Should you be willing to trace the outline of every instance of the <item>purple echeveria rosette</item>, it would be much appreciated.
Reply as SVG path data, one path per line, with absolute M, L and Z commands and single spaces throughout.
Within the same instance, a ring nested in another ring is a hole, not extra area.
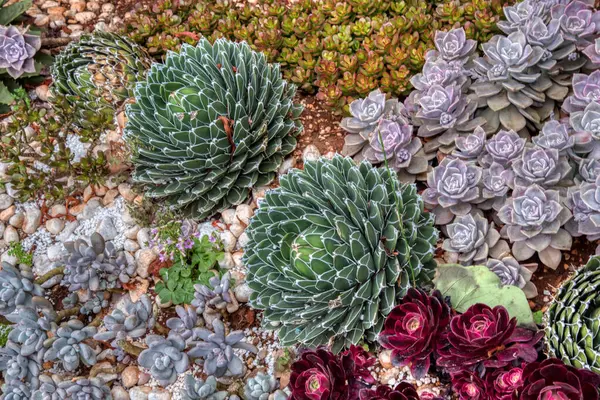
M 36 73 L 34 57 L 41 46 L 41 40 L 39 36 L 26 33 L 15 26 L 4 27 L 0 25 L 0 69 L 5 69 L 12 78 L 18 78 L 25 73 Z

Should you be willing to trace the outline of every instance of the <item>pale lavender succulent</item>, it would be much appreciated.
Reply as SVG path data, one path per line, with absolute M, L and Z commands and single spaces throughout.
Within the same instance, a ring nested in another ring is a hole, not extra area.
M 514 178 L 514 172 L 510 169 L 506 169 L 501 165 L 493 161 L 491 167 L 483 169 L 483 176 L 482 181 L 483 185 L 482 192 L 482 197 L 486 199 L 497 199 L 495 198 L 505 199 L 509 189 L 513 186 Z
M 504 257 L 501 259 L 494 259 L 492 258 L 487 261 L 486 266 L 500 278 L 502 285 L 507 286 L 516 286 L 522 289 L 528 299 L 535 298 L 538 292 L 536 286 L 530 281 L 537 268 L 537 264 L 528 264 L 522 265 L 517 260 L 512 257 Z
M 176 312 L 179 317 L 173 317 L 167 320 L 166 325 L 172 332 L 179 335 L 187 342 L 188 342 L 198 339 L 198 327 L 196 326 L 198 322 L 198 317 L 195 309 L 191 307 L 176 306 Z
M 32 306 L 32 301 L 35 296 L 43 296 L 43 290 L 40 285 L 34 283 L 33 274 L 30 268 L 17 268 L 3 261 L 0 273 L 0 314 L 5 316 L 12 313 L 20 306 Z
M 600 103 L 593 101 L 587 105 L 583 111 L 576 111 L 570 114 L 570 123 L 575 132 L 587 132 L 596 140 L 600 140 Z
M 551 10 L 552 19 L 559 19 L 561 30 L 565 39 L 570 41 L 576 44 L 581 51 L 592 43 L 590 40 L 594 39 L 595 34 L 600 28 L 598 24 L 600 21 L 600 15 L 594 9 L 594 0 L 578 0 L 565 4 L 561 4 L 554 6 Z
M 445 209 L 449 209 L 454 215 L 465 215 L 470 211 L 471 207 L 470 203 L 478 200 L 480 196 L 480 190 L 478 186 L 482 176 L 482 170 L 477 166 L 459 159 L 452 159 L 447 157 L 442 160 L 439 166 L 435 167 L 432 172 L 428 174 L 427 179 L 428 188 L 423 193 L 423 198 L 428 205 L 435 206 L 439 206 Z
M 75 371 L 82 363 L 87 366 L 92 366 L 96 364 L 97 360 L 97 355 L 95 351 L 88 343 L 88 339 L 92 339 L 97 330 L 94 326 L 86 326 L 79 320 L 73 319 L 61 324 L 55 335 L 44 344 L 48 349 L 44 355 L 44 361 L 53 361 L 60 360 L 64 369 L 70 372 Z
M 477 43 L 475 40 L 467 39 L 464 29 L 461 27 L 446 32 L 442 31 L 436 31 L 434 39 L 436 50 L 430 52 L 427 56 L 428 59 L 441 59 L 448 62 L 456 62 L 460 64 L 465 64 L 470 56 L 474 53 Z
M 512 250 L 515 258 L 520 261 L 528 259 L 537 252 L 544 264 L 549 267 L 555 269 L 559 264 L 562 257 L 560 250 L 569 250 L 572 242 L 571 234 L 561 228 L 572 216 L 569 210 L 561 205 L 558 191 L 552 190 L 546 190 L 536 184 L 527 187 L 515 186 L 512 197 L 508 199 L 506 205 L 500 209 L 498 216 L 505 225 L 502 231 L 510 240 L 513 244 Z
M 554 149 L 558 151 L 560 155 L 566 155 L 568 150 L 572 148 L 575 144 L 575 138 L 569 134 L 568 126 L 567 125 L 555 120 L 551 120 L 544 124 L 541 134 L 532 138 L 533 142 L 537 145 L 545 149 Z
M 422 145 L 420 139 L 413 137 L 413 128 L 405 118 L 399 117 L 392 119 L 383 119 L 380 123 L 378 129 L 374 132 L 370 141 L 370 145 L 364 153 L 365 158 L 373 164 L 377 164 L 386 162 L 389 167 L 397 171 L 407 171 L 414 179 L 414 175 L 425 172 L 428 166 L 427 161 L 421 151 Z
M 204 358 L 204 372 L 208 375 L 213 375 L 217 377 L 228 376 L 241 376 L 244 372 L 244 365 L 239 356 L 235 354 L 234 349 L 257 353 L 258 349 L 250 343 L 242 342 L 244 335 L 244 331 L 234 331 L 226 335 L 223 323 L 219 319 L 214 319 L 212 323 L 214 333 L 202 327 L 199 331 L 199 341 L 193 343 L 195 346 L 187 353 L 191 358 Z
M 467 80 L 466 76 L 462 68 L 459 68 L 454 64 L 445 61 L 441 59 L 438 59 L 434 61 L 428 60 L 424 65 L 421 73 L 419 73 L 413 76 L 410 81 L 415 89 L 422 92 L 426 91 L 431 87 L 435 85 L 443 86 L 444 87 L 456 83 L 461 87 Z
M 550 52 L 555 50 L 563 44 L 564 40 L 560 30 L 560 24 L 558 20 L 551 20 L 547 25 L 542 18 L 536 16 L 527 21 L 524 26 L 524 30 L 527 40 L 530 45 L 541 47 Z
M 562 109 L 569 114 L 582 111 L 591 103 L 600 101 L 600 70 L 596 70 L 589 75 L 577 73 L 573 75 L 572 83 L 573 95 L 566 98 L 562 106 Z
M 179 374 L 185 373 L 189 366 L 189 357 L 184 351 L 186 344 L 183 338 L 178 335 L 174 334 L 167 338 L 157 335 L 147 335 L 146 340 L 148 348 L 142 351 L 138 358 L 139 365 L 150 370 L 151 375 L 163 386 L 167 386 L 175 382 Z
M 508 131 L 501 130 L 485 143 L 486 152 L 483 157 L 482 161 L 484 165 L 490 165 L 495 162 L 503 166 L 507 166 L 511 165 L 513 161 L 520 157 L 525 145 L 526 141 L 513 131 Z
M 350 110 L 352 117 L 343 118 L 340 125 L 348 133 L 345 138 L 345 142 L 342 154 L 349 156 L 355 156 L 360 162 L 363 158 L 362 153 L 372 137 L 373 133 L 383 118 L 388 118 L 405 114 L 404 106 L 396 99 L 392 99 L 386 100 L 386 95 L 377 89 L 369 94 L 367 98 L 354 100 L 350 105 Z
M 40 317 L 34 308 L 28 307 L 20 307 L 18 313 L 7 317 L 12 322 L 16 322 L 8 336 L 8 340 L 20 346 L 20 355 L 27 357 L 36 357 L 38 362 L 41 363 L 45 349 L 43 345 L 48 336 L 44 328 L 48 327 Z
M 217 382 L 215 376 L 208 376 L 205 380 L 201 379 L 197 379 L 192 375 L 190 374 L 186 376 L 185 385 L 183 392 L 183 400 L 224 400 L 228 398 L 229 394 L 227 391 L 217 391 Z
M 4 382 L 1 388 L 3 395 L 1 400 L 30 400 L 32 395 L 31 385 L 16 379 Z
M 155 319 L 153 314 L 152 303 L 147 295 L 142 295 L 138 301 L 132 302 L 129 296 L 126 296 L 124 301 L 123 310 L 119 309 L 114 309 L 110 314 L 105 316 L 103 320 L 105 331 L 94 334 L 94 339 L 104 341 L 113 341 L 112 346 L 116 348 L 118 345 L 117 341 L 128 338 L 136 339 L 145 335 L 147 331 L 153 328 L 155 324 Z
M 41 370 L 41 364 L 38 359 L 37 354 L 29 356 L 22 355 L 21 345 L 8 340 L 5 346 L 0 348 L 0 371 L 2 371 L 3 377 L 6 382 L 14 380 L 24 380 L 29 383 L 37 385 L 37 380 Z
M 453 153 L 456 157 L 466 160 L 473 160 L 478 158 L 483 151 L 486 140 L 486 133 L 481 127 L 477 127 L 473 133 L 468 135 L 462 135 L 455 138 L 455 144 L 456 148 Z
M 36 73 L 34 57 L 41 46 L 41 37 L 28 33 L 15 26 L 0 26 L 0 68 L 5 69 L 12 78 L 18 78 L 25 73 Z
M 510 6 L 505 6 L 503 9 L 506 20 L 498 21 L 497 25 L 504 33 L 509 34 L 525 27 L 528 22 L 536 18 L 545 19 L 549 13 L 548 7 L 544 4 L 536 0 L 525 0 Z
M 580 181 L 591 183 L 595 182 L 600 175 L 600 160 L 593 158 L 584 158 L 580 160 L 578 169 Z
M 223 310 L 227 308 L 227 305 L 234 302 L 235 298 L 230 289 L 230 273 L 226 272 L 221 278 L 215 277 L 211 277 L 209 280 L 209 286 L 198 284 L 194 284 L 194 299 L 191 304 L 195 307 L 197 313 L 203 313 L 206 309 L 217 310 Z
M 584 183 L 579 187 L 570 187 L 568 191 L 567 200 L 567 205 L 571 210 L 573 214 L 573 219 L 569 221 L 565 227 L 572 236 L 578 237 L 583 235 L 587 236 L 588 240 L 595 240 L 600 239 L 600 177 L 594 183 Z
M 540 74 L 530 73 L 526 69 L 535 65 L 541 60 L 544 55 L 544 50 L 538 46 L 532 46 L 527 43 L 527 39 L 524 33 L 520 31 L 515 31 L 507 36 L 497 35 L 493 37 L 489 42 L 483 44 L 482 48 L 486 56 L 485 58 L 479 58 L 474 61 L 485 74 L 490 81 L 502 81 L 512 78 L 524 82 L 530 83 L 535 81 Z
M 102 379 L 98 377 L 92 377 L 88 379 L 84 378 L 72 379 L 68 379 L 58 383 L 58 386 L 60 393 L 64 392 L 68 397 L 65 399 L 90 400 L 109 400 L 112 398 L 110 389 Z
M 547 149 L 536 146 L 524 150 L 521 157 L 513 162 L 512 166 L 515 173 L 515 185 L 526 186 L 533 184 L 537 184 L 547 188 L 558 184 L 570 172 L 571 168 L 566 158 L 560 156 L 558 150 L 554 149 Z
M 67 394 L 65 390 L 59 386 L 62 380 L 58 375 L 54 374 L 50 376 L 48 375 L 40 375 L 39 379 L 40 383 L 39 387 L 33 394 L 31 400 L 62 400 L 67 398 Z
M 587 46 L 582 52 L 589 58 L 590 62 L 594 68 L 596 68 L 600 67 L 600 38 L 596 38 L 593 42 L 593 43 Z
M 457 216 L 452 223 L 445 228 L 448 238 L 444 240 L 442 247 L 445 251 L 458 254 L 457 261 L 461 264 L 466 266 L 471 265 L 478 265 L 484 262 L 488 257 L 489 251 L 497 244 L 500 239 L 500 235 L 493 225 L 488 222 L 486 218 L 478 214 L 469 214 L 462 216 Z

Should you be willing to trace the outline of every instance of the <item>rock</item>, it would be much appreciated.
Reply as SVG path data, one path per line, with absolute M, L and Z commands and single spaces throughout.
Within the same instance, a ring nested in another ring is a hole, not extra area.
M 25 214 L 21 212 L 17 212 L 8 220 L 9 224 L 18 229 L 20 229 L 23 225 L 25 218 Z
M 225 224 L 230 225 L 236 222 L 235 216 L 236 214 L 236 210 L 234 209 L 225 209 L 221 214 L 221 218 Z
M 171 400 L 171 396 L 170 392 L 165 389 L 157 387 L 153 389 L 152 390 L 148 396 L 148 400 Z
M 41 287 L 45 289 L 49 289 L 57 285 L 62 281 L 63 276 L 64 275 L 60 274 L 52 277 L 40 285 Z
M 382 367 L 386 369 L 393 368 L 393 366 L 391 360 L 391 350 L 381 350 L 379 354 L 379 361 Z
M 33 234 L 41 224 L 41 217 L 42 215 L 40 210 L 34 207 L 26 209 L 25 213 L 25 217 L 22 228 L 23 232 L 27 234 Z
M 83 195 L 83 199 L 86 203 L 91 199 L 94 194 L 94 193 L 93 189 L 91 185 L 88 185 L 84 190 Z
M 96 232 L 100 234 L 106 240 L 111 240 L 115 238 L 118 234 L 118 232 L 115 226 L 111 217 L 106 217 L 100 220 L 96 228 Z
M 158 306 L 161 308 L 165 309 L 171 307 L 173 304 L 171 300 L 165 302 L 159 297 L 161 296 L 156 296 L 155 300 Z
M 138 244 L 138 242 L 130 239 L 126 239 L 124 243 L 123 247 L 125 251 L 134 252 L 136 252 L 140 247 Z
M 140 250 L 136 253 L 137 260 L 136 261 L 137 267 L 137 271 L 136 269 L 138 275 L 143 278 L 147 278 L 149 274 L 148 269 L 151 263 L 157 258 L 157 254 L 153 250 L 149 248 L 144 249 Z
M 84 210 L 86 205 L 85 203 L 81 203 L 69 208 L 69 214 L 73 216 L 78 216 L 82 214 Z
M 54 204 L 50 209 L 48 213 L 49 216 L 53 218 L 59 217 L 65 215 L 67 211 L 65 205 L 58 204 Z
M 250 240 L 249 237 L 246 232 L 243 232 L 239 237 L 237 243 L 237 247 L 239 248 L 243 248 L 248 244 Z
M 122 387 L 116 385 L 112 387 L 111 392 L 113 399 L 114 400 L 130 400 L 130 397 L 126 390 Z
M 140 228 L 140 227 L 136 225 L 128 229 L 124 232 L 124 234 L 127 239 L 136 240 L 137 240 L 137 233 L 139 232 Z
M 129 225 L 135 225 L 136 223 L 135 219 L 132 217 L 128 208 L 126 208 L 121 217 L 124 224 Z
M 44 102 L 48 101 L 49 95 L 49 86 L 47 85 L 41 85 L 36 87 L 35 92 L 39 99 Z
M 225 231 L 221 233 L 221 241 L 223 245 L 223 248 L 225 252 L 231 252 L 234 250 L 237 240 L 237 239 L 234 235 L 234 234 L 229 231 Z
M 239 223 L 234 223 L 229 227 L 229 231 L 237 238 L 244 232 L 245 228 L 244 226 L 243 226 Z
M 7 249 L 0 257 L 0 262 L 5 262 L 10 264 L 14 266 L 15 265 L 17 265 L 17 258 L 8 254 L 8 250 Z
M 4 210 L 8 208 L 14 203 L 14 199 L 10 196 L 7 194 L 0 194 L 0 210 Z
M 250 205 L 242 204 L 237 206 L 236 211 L 236 216 L 238 220 L 242 222 L 245 226 L 249 225 L 251 219 L 254 213 L 252 208 Z
M 284 160 L 282 164 L 280 166 L 278 170 L 278 174 L 281 175 L 287 174 L 289 170 L 295 167 L 297 160 L 295 159 L 297 158 L 292 156 Z
M 130 400 L 148 400 L 148 394 L 151 392 L 152 388 L 148 387 L 143 387 L 137 386 L 135 387 L 134 387 L 129 390 L 129 394 Z
M 3 237 L 6 227 L 4 223 L 2 222 L 0 222 L 0 237 Z
M 78 226 L 79 226 L 79 222 L 76 220 L 72 221 L 67 222 L 62 232 L 58 235 L 56 239 L 62 242 L 66 241 L 73 233 Z
M 114 11 L 115 7 L 114 5 L 109 3 L 106 3 L 102 5 L 102 13 L 110 13 Z
M 116 189 L 111 189 L 107 191 L 102 201 L 103 205 L 106 206 L 112 204 L 116 198 L 119 194 L 118 190 Z
M 75 20 L 80 23 L 85 25 L 86 24 L 91 23 L 96 17 L 95 13 L 90 11 L 83 11 L 85 12 L 80 12 L 75 15 Z
M 91 219 L 94 215 L 96 212 L 98 208 L 100 208 L 101 204 L 99 200 L 94 198 L 95 199 L 90 199 L 86 204 L 80 219 Z
M 117 193 L 118 191 L 117 186 L 118 188 L 118 183 L 115 177 L 111 176 L 104 182 L 105 186 L 110 190 L 113 189 L 117 189 Z
M 15 214 L 16 210 L 16 206 L 13 205 L 9 207 L 1 212 L 0 213 L 0 220 L 3 222 L 8 222 L 11 217 Z
M 252 189 L 252 196 L 255 203 L 260 199 L 262 199 L 265 197 L 266 193 L 270 188 L 267 186 L 261 186 Z
M 316 146 L 312 144 L 310 144 L 303 150 L 303 154 L 302 156 L 304 164 L 308 161 L 313 161 L 317 160 L 320 156 L 320 152 Z
M 142 247 L 148 247 L 148 243 L 150 242 L 150 229 L 148 228 L 143 228 L 138 231 L 136 238 L 137 236 L 137 241 L 141 248 Z
M 17 230 L 14 226 L 10 225 L 9 226 L 5 228 L 3 235 L 4 240 L 7 244 L 13 242 L 19 242 L 20 239 L 19 234 Z
M 63 257 L 64 256 L 68 254 L 68 252 L 64 246 L 60 243 L 47 247 L 47 255 L 49 260 L 55 262 L 53 261 L 58 261 L 62 259 Z
M 229 269 L 233 268 L 235 264 L 234 265 L 233 259 L 231 253 L 227 252 L 225 252 L 222 260 L 218 261 L 218 264 L 220 268 Z
M 107 193 L 108 189 L 103 185 L 92 185 L 92 189 L 93 189 L 96 196 L 102 197 Z
M 243 251 L 238 251 L 234 253 L 233 252 L 232 257 L 234 262 L 234 266 L 239 268 L 243 267 L 242 256 L 243 258 Z
M 49 16 L 42 14 L 35 16 L 34 25 L 35 25 L 39 27 L 47 26 L 49 23 Z
M 71 3 L 71 10 L 75 12 L 76 13 L 85 11 L 86 5 L 85 1 L 76 1 Z M 75 15 L 74 13 L 73 16 Z
M 87 9 L 90 11 L 95 11 L 93 12 L 100 10 L 100 6 L 101 7 L 99 3 L 95 1 L 89 1 L 87 4 Z
M 143 385 L 147 384 L 150 380 L 151 379 L 151 375 L 145 372 L 141 371 L 140 372 L 138 383 L 138 385 Z
M 138 367 L 136 366 L 127 366 L 123 371 L 121 375 L 121 377 L 122 383 L 125 388 L 129 388 L 135 386 L 137 383 L 139 378 L 139 374 L 140 372 Z
M 130 185 L 126 183 L 121 183 L 123 184 L 118 185 L 118 190 L 121 195 L 126 201 L 130 202 L 134 200 L 136 196 L 136 195 L 132 190 Z
M 237 300 L 242 303 L 245 303 L 249 301 L 249 297 L 252 291 L 246 282 L 244 282 L 234 288 L 234 293 Z
M 57 218 L 53 218 L 48 220 L 47 220 L 45 224 L 46 229 L 52 234 L 54 235 L 58 235 L 63 229 L 65 225 L 65 221 Z
M 44 9 L 48 9 L 52 7 L 56 7 L 59 6 L 59 2 L 50 0 L 47 0 L 42 4 L 40 8 L 44 10 Z

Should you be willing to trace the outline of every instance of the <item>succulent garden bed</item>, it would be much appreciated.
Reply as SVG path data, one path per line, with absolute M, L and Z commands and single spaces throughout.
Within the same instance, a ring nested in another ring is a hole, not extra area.
M 600 396 L 600 296 L 600 12 L 593 0 L 456 1 L 304 0 L 165 0 L 143 3 L 87 0 L 0 0 L 0 400 L 442 400 L 598 400 Z

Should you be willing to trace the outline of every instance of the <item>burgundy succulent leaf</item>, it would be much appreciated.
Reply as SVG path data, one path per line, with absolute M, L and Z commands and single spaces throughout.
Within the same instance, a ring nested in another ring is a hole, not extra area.
M 490 400 L 511 400 L 513 397 L 520 389 L 523 385 L 523 368 L 515 367 L 504 370 L 497 370 L 487 375 L 487 392 Z
M 600 398 L 598 390 L 600 387 L 600 376 L 588 370 L 580 369 L 565 365 L 561 360 L 552 358 L 539 362 L 535 362 L 526 366 L 523 371 L 523 387 L 518 397 L 519 400 L 597 400 Z
M 379 337 L 380 342 L 384 348 L 392 350 L 391 360 L 394 365 L 399 366 L 410 365 L 412 375 L 417 379 L 423 378 L 430 368 L 431 356 L 436 347 L 441 335 L 450 322 L 450 308 L 444 301 L 440 292 L 436 290 L 431 296 L 419 289 L 411 288 L 398 306 L 395 307 L 386 319 L 383 330 Z
M 463 371 L 456 374 L 452 375 L 452 386 L 453 390 L 458 396 L 459 400 L 488 400 L 485 382 L 475 373 L 471 371 Z
M 516 362 L 532 362 L 537 360 L 537 352 L 534 346 L 543 338 L 543 331 L 535 332 L 522 328 L 517 328 L 516 318 L 510 318 L 506 309 L 501 306 L 492 308 L 483 304 L 476 304 L 468 308 L 465 313 L 453 317 L 450 323 L 450 329 L 439 351 L 438 365 L 444 367 L 451 373 L 455 373 L 465 370 L 485 370 L 485 368 L 501 368 Z
M 340 359 L 348 380 L 350 399 L 356 399 L 361 389 L 371 386 L 377 382 L 372 375 L 368 368 L 372 366 L 376 363 L 376 358 L 375 358 L 363 348 L 359 346 L 352 345 L 350 348 L 341 354 Z
M 385 385 L 381 385 L 374 389 L 363 389 L 360 393 L 359 400 L 421 400 L 414 386 L 406 382 L 400 382 L 395 388 Z
M 291 367 L 291 373 L 289 386 L 291 390 L 290 400 L 350 400 L 349 393 L 350 389 L 348 384 L 346 371 L 340 359 L 328 350 L 320 348 L 316 350 L 310 350 L 302 353 L 300 359 L 293 363 Z

